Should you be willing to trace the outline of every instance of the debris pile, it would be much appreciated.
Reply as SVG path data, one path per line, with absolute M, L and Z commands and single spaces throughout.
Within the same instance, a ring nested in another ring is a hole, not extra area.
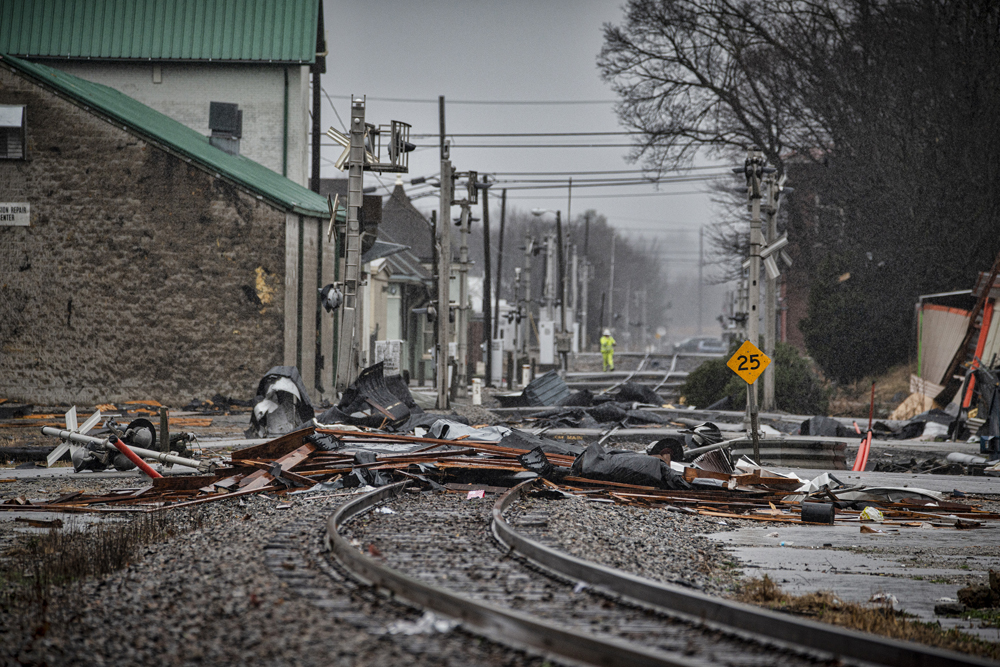
M 714 517 L 771 522 L 831 525 L 855 523 L 868 532 L 889 532 L 903 527 L 975 529 L 997 516 L 918 488 L 847 486 L 827 472 L 811 480 L 761 467 L 745 457 L 734 460 L 730 446 L 714 423 L 691 423 L 691 427 L 657 440 L 642 453 L 604 445 L 609 436 L 588 445 L 548 438 L 541 433 L 502 426 L 471 426 L 456 416 L 426 413 L 417 406 L 401 377 L 384 375 L 382 363 L 365 369 L 337 404 L 317 416 L 294 367 L 274 367 L 260 380 L 249 432 L 279 434 L 263 443 L 233 451 L 227 460 L 191 460 L 155 450 L 156 432 L 152 422 L 138 418 L 124 427 L 109 419 L 93 436 L 86 433 L 99 421 L 99 412 L 77 428 L 75 410 L 68 414 L 65 430 L 45 426 L 42 432 L 66 440 L 52 454 L 57 458 L 70 449 L 78 470 L 114 466 L 124 470 L 143 458 L 196 467 L 201 474 L 161 478 L 153 469 L 148 487 L 99 495 L 71 494 L 43 504 L 16 497 L 0 503 L 0 510 L 119 511 L 153 511 L 263 492 L 280 495 L 350 492 L 408 479 L 419 487 L 464 493 L 505 489 L 530 479 L 560 497 L 575 496 L 589 501 L 665 508 Z M 635 402 L 627 411 L 618 400 L 593 398 L 591 407 L 565 407 L 545 419 L 585 419 L 619 425 L 643 412 Z M 813 432 L 835 431 L 841 425 L 816 418 L 803 425 Z M 643 390 L 624 383 L 615 396 L 641 399 Z M 559 391 L 558 375 L 548 375 L 537 392 Z M 602 410 L 613 416 L 603 422 L 595 418 Z

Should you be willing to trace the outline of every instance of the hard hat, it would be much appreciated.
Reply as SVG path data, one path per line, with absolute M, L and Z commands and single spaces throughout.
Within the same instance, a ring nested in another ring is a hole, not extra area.
M 610 336 L 611 334 L 611 333 L 610 329 L 606 329 L 608 328 L 604 329 L 603 334 L 605 336 Z

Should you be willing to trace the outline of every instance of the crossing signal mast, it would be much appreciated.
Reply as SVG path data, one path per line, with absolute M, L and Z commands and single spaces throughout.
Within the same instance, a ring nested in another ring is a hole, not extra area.
M 335 387 L 338 393 L 345 391 L 357 376 L 360 369 L 360 337 L 358 329 L 358 294 L 361 276 L 361 240 L 360 219 L 363 202 L 363 171 L 408 173 L 408 154 L 416 148 L 409 140 L 411 125 L 395 120 L 388 125 L 376 126 L 365 122 L 365 98 L 352 98 L 350 126 L 346 134 L 331 127 L 326 134 L 345 149 L 334 164 L 339 170 L 348 170 L 348 190 L 346 206 L 346 221 L 341 229 L 344 240 L 341 252 L 344 262 L 343 282 L 337 286 L 343 295 L 339 306 L 340 326 L 336 367 Z M 331 225 L 335 225 L 336 207 L 331 205 Z M 389 162 L 379 161 L 384 151 Z

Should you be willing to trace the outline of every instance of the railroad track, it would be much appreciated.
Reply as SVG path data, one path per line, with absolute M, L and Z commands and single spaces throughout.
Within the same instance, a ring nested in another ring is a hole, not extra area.
M 588 389 L 604 394 L 613 391 L 627 382 L 650 385 L 658 393 L 662 388 L 666 394 L 672 396 L 679 390 L 688 374 L 713 356 L 675 353 L 671 355 L 669 368 L 665 373 L 661 370 L 652 370 L 647 367 L 653 355 L 647 354 L 640 361 L 636 369 L 630 371 L 622 378 L 616 381 L 604 373 L 572 372 L 568 374 L 567 385 L 573 390 Z
M 837 662 L 909 666 L 991 664 L 967 656 L 863 634 L 726 601 L 576 559 L 540 544 L 510 524 L 503 516 L 527 488 L 524 484 L 503 495 L 492 509 L 454 494 L 402 494 L 405 482 L 376 490 L 341 507 L 328 521 L 327 540 L 331 552 L 346 570 L 363 582 L 377 586 L 420 607 L 461 620 L 466 629 L 514 646 L 528 646 L 571 661 L 604 665 L 809 665 Z M 387 507 L 392 513 L 370 513 L 377 507 Z M 530 519 L 520 521 L 530 530 Z

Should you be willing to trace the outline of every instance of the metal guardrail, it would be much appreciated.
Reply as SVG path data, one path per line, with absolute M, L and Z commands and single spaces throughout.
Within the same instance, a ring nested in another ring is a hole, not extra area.
M 650 580 L 580 559 L 547 547 L 516 532 L 503 518 L 503 512 L 531 485 L 531 480 L 511 489 L 498 500 L 493 511 L 493 531 L 498 540 L 544 568 L 635 601 L 684 616 L 801 647 L 876 664 L 897 667 L 955 667 L 973 665 L 992 666 L 996 663 L 957 653 L 877 636 L 797 618 L 717 598 Z

